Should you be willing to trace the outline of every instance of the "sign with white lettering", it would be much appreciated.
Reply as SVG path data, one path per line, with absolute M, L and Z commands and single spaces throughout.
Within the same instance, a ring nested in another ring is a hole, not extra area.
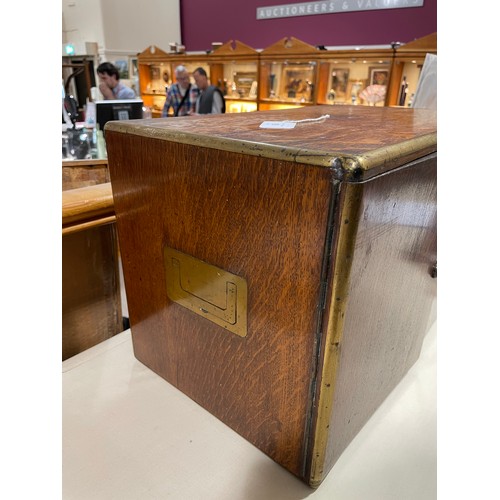
M 256 9 L 257 13 L 256 20 L 262 20 L 278 18 L 325 14 L 329 14 L 345 12 L 405 8 L 420 7 L 424 5 L 424 0 L 323 0 L 319 1 L 301 3 L 287 4 L 275 6 L 259 7 Z

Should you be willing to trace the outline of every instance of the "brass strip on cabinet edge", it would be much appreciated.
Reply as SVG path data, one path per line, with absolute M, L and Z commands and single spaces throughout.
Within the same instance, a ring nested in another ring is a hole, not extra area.
M 331 167 L 331 163 L 334 156 L 330 152 L 269 144 L 255 141 L 241 140 L 225 137 L 209 136 L 202 134 L 185 131 L 150 127 L 145 124 L 141 126 L 134 124 L 111 121 L 107 127 L 110 132 L 118 132 L 138 136 L 158 139 L 183 144 L 254 156 L 326 167 Z
M 336 161 L 340 160 L 341 172 L 335 172 L 335 176 L 340 180 L 355 182 L 365 180 L 368 172 L 370 177 L 397 167 L 401 165 L 401 158 L 405 158 L 405 163 L 436 151 L 437 134 L 432 133 L 417 138 L 374 150 L 365 154 L 350 154 L 328 151 L 274 145 L 270 144 L 222 137 L 216 137 L 185 131 L 167 130 L 151 126 L 117 122 L 109 122 L 109 131 L 159 139 L 184 144 L 273 159 L 330 168 L 335 167 Z
M 364 154 L 359 155 L 357 159 L 360 168 L 365 171 L 375 168 L 379 166 L 382 172 L 405 164 L 412 160 L 428 155 L 437 151 L 437 133 L 431 133 L 410 140 L 402 141 L 396 144 L 382 148 L 376 149 Z
M 345 184 L 346 190 L 343 208 L 339 222 L 341 226 L 339 232 L 337 253 L 335 258 L 330 309 L 325 342 L 324 361 L 321 376 L 321 385 L 318 398 L 318 411 L 311 456 L 311 465 L 309 483 L 313 488 L 319 486 L 325 474 L 324 469 L 328 438 L 331 431 L 329 427 L 333 404 L 335 387 L 344 322 L 345 310 L 347 305 L 350 280 L 350 274 L 359 218 L 358 214 L 361 206 L 362 184 Z

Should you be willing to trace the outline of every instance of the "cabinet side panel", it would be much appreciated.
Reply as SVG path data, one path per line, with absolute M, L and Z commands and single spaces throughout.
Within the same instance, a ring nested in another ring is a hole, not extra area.
M 331 420 L 324 467 L 324 474 L 330 469 L 353 438 L 418 358 L 427 328 L 429 316 L 436 293 L 436 281 L 430 275 L 436 259 L 436 156 L 431 156 L 388 174 L 364 183 L 353 259 L 343 333 L 339 345 L 339 355 Z M 345 185 L 346 189 L 356 189 L 356 185 Z
M 321 286 L 321 274 L 332 182 L 328 169 L 308 166 L 108 131 L 108 154 L 135 355 L 141 361 L 296 475 L 303 475 L 304 447 L 315 353 L 317 315 Z M 170 300 L 167 295 L 163 250 L 166 245 L 245 279 L 248 287 L 247 334 L 241 338 Z

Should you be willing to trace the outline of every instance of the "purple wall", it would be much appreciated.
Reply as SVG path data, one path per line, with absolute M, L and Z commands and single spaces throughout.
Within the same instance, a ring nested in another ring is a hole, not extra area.
M 212 41 L 225 43 L 230 40 L 236 39 L 256 49 L 264 49 L 285 37 L 292 36 L 312 45 L 338 46 L 343 45 L 385 45 L 397 40 L 405 43 L 437 31 L 437 0 L 424 0 L 423 7 L 329 14 L 256 21 L 256 7 L 295 3 L 294 0 L 180 0 L 182 42 L 188 51 L 210 50 Z

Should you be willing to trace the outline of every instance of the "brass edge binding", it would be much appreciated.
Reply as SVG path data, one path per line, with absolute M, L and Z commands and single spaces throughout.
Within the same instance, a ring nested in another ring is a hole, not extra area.
M 360 182 L 402 165 L 401 158 L 406 162 L 419 158 L 436 151 L 437 133 L 429 134 L 369 152 L 365 154 L 351 155 L 329 151 L 313 150 L 246 141 L 222 137 L 209 137 L 201 134 L 176 130 L 166 130 L 151 126 L 125 123 L 111 121 L 106 125 L 107 131 L 117 132 L 144 137 L 150 137 L 162 140 L 167 139 L 172 142 L 243 154 L 323 167 L 331 168 L 337 179 L 352 182 Z
M 344 322 L 345 310 L 347 306 L 351 267 L 355 244 L 363 189 L 363 184 L 345 184 L 346 190 L 344 200 L 344 204 L 339 221 L 340 227 L 338 238 L 338 246 L 334 264 L 331 299 L 325 343 L 323 366 L 321 370 L 321 383 L 318 393 L 317 416 L 312 448 L 309 481 L 310 486 L 317 487 L 321 483 L 324 473 L 325 459 L 330 431 L 329 427 L 333 404 L 337 373 Z
M 331 166 L 334 174 L 337 179 L 349 182 L 364 182 L 376 176 L 395 169 L 405 164 L 434 152 L 437 150 L 437 134 L 431 133 L 417 138 L 374 150 L 361 155 L 340 155 L 332 159 Z
M 311 458 L 309 452 L 312 448 L 314 444 L 313 433 L 315 428 L 314 421 L 315 410 L 318 396 L 318 383 L 321 366 L 320 358 L 322 350 L 323 325 L 325 316 L 324 312 L 327 308 L 328 292 L 328 284 L 332 260 L 333 245 L 337 224 L 339 205 L 341 182 L 337 180 L 332 175 L 331 188 L 331 199 L 328 211 L 327 229 L 325 237 L 324 248 L 321 269 L 321 280 L 320 297 L 318 301 L 316 330 L 316 334 L 313 357 L 313 368 L 311 372 L 311 376 L 309 389 L 310 399 L 310 406 L 307 411 L 306 424 L 304 434 L 304 453 L 301 474 L 302 479 L 307 478 L 311 462 Z
M 108 132 L 118 132 L 136 136 L 152 138 L 201 147 L 254 156 L 313 165 L 323 167 L 331 168 L 332 152 L 280 146 L 258 142 L 220 137 L 207 136 L 202 134 L 176 130 L 167 130 L 145 125 L 140 126 L 133 124 L 119 123 L 113 121 L 106 125 Z
M 362 171 L 366 171 L 370 170 L 370 177 L 387 171 L 437 151 L 437 133 L 431 133 L 409 140 L 403 141 L 393 145 L 377 149 L 358 156 L 357 161 L 359 167 Z

